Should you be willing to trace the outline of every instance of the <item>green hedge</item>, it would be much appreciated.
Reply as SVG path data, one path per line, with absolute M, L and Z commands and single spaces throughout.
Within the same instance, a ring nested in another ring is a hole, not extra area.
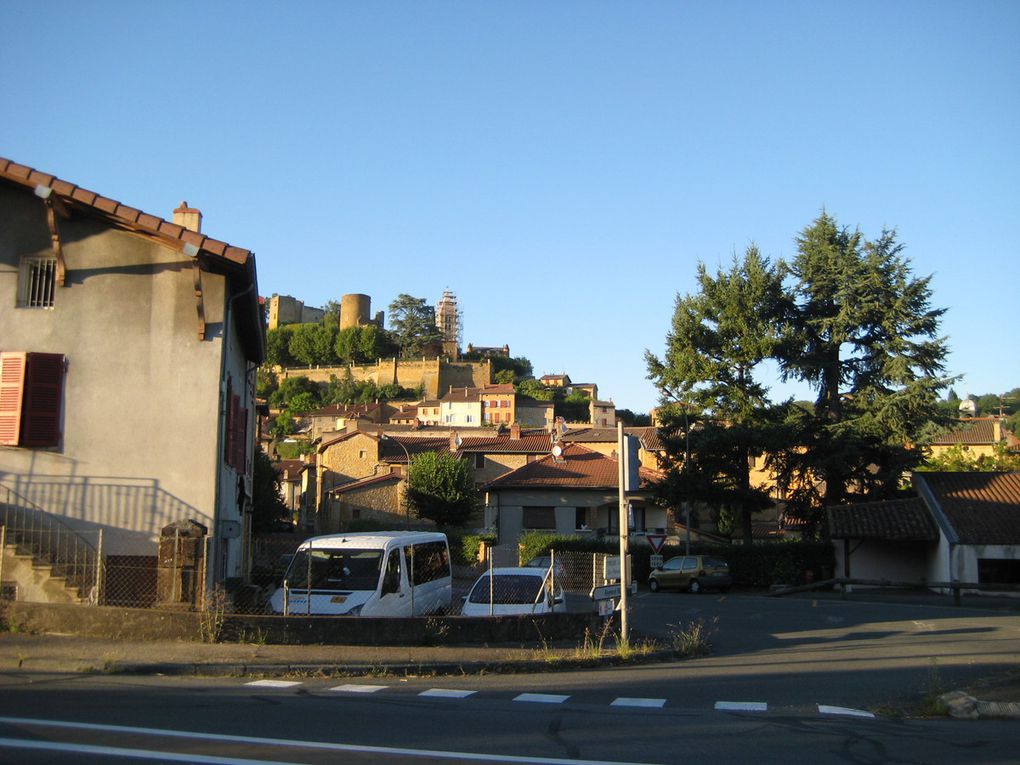
M 763 588 L 775 584 L 801 585 L 807 581 L 809 570 L 814 581 L 832 577 L 835 563 L 833 546 L 825 543 L 802 541 L 756 543 L 750 547 L 743 545 L 721 545 L 691 544 L 691 554 L 706 554 L 718 556 L 729 563 L 734 585 L 738 587 Z M 632 568 L 633 578 L 639 582 L 645 582 L 651 569 L 649 562 L 651 550 L 643 541 L 637 544 L 631 543 Z M 684 545 L 665 545 L 661 552 L 664 559 L 684 554 Z
M 446 528 L 441 530 L 447 535 L 453 564 L 467 566 L 477 563 L 480 544 L 484 541 L 491 545 L 496 544 L 496 537 L 495 533 L 480 534 L 476 533 L 467 533 L 464 529 L 454 528 Z
M 827 543 L 803 541 L 757 543 L 749 547 L 742 545 L 713 545 L 697 543 L 691 545 L 691 554 L 708 554 L 718 556 L 729 563 L 734 585 L 738 587 L 763 588 L 779 583 L 793 585 L 806 583 L 809 570 L 814 581 L 830 578 L 833 574 L 835 564 L 833 547 Z M 550 550 L 618 553 L 618 542 L 611 540 L 527 531 L 520 539 L 520 562 L 525 562 Z M 645 583 L 651 570 L 650 563 L 651 548 L 643 539 L 631 537 L 630 544 L 633 580 Z M 684 544 L 664 546 L 661 552 L 664 559 L 684 554 Z

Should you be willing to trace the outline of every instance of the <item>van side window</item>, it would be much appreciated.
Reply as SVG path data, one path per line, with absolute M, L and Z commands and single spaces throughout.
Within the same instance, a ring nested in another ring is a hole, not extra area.
M 394 549 L 388 554 L 381 595 L 400 592 L 400 549 Z
M 444 542 L 436 542 L 418 543 L 404 549 L 410 578 L 415 586 L 450 576 L 450 564 L 448 548 Z

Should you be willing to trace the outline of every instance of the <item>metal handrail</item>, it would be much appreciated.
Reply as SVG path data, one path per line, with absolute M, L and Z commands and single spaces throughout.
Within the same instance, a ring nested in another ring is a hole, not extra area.
M 0 484 L 0 524 L 6 528 L 6 543 L 13 546 L 20 552 L 30 554 L 35 562 L 48 566 L 54 576 L 64 577 L 70 586 L 78 592 L 79 597 L 86 597 L 91 601 L 98 599 L 101 559 L 99 549 L 80 533 L 61 520 L 5 485 Z

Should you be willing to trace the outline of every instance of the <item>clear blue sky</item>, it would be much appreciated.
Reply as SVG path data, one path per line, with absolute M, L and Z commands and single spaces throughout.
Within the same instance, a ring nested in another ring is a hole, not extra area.
M 381 311 L 402 291 L 437 303 L 445 287 L 455 291 L 463 311 L 465 343 L 503 345 L 532 360 L 536 375 L 563 371 L 626 408 L 645 412 L 657 401 L 642 360 L 645 348 L 661 353 L 676 295 L 691 292 L 698 259 L 715 268 L 754 241 L 772 259 L 794 255 L 794 237 L 824 207 L 841 222 L 876 237 L 883 226 L 896 227 L 918 275 L 933 274 L 934 304 L 950 309 L 942 325 L 952 347 L 948 371 L 964 375 L 958 394 L 1000 392 L 1020 385 L 1020 214 L 1020 2 L 453 2 L 5 2 L 0 5 L 1 154 L 165 218 L 182 199 L 204 211 L 204 233 L 256 252 L 261 294 L 289 294 L 317 306 L 348 292 L 368 293 Z

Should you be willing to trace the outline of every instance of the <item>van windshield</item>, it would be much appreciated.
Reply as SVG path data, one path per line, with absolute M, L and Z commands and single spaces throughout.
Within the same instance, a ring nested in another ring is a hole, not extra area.
M 297 552 L 288 570 L 287 583 L 291 589 L 308 588 L 318 590 L 366 590 L 375 591 L 378 587 L 383 550 L 377 549 L 354 550 L 342 549 L 304 549 Z

